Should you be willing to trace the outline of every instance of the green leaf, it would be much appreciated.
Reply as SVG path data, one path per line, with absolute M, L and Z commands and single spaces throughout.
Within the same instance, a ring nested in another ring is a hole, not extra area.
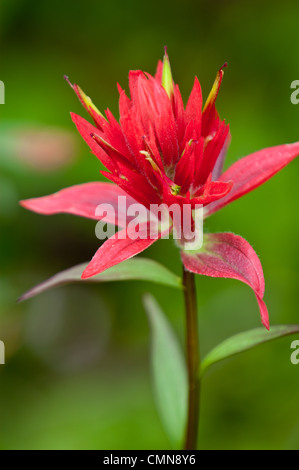
M 188 392 L 186 364 L 180 346 L 173 330 L 166 317 L 153 297 L 148 294 L 144 298 L 144 304 L 149 319 L 151 330 L 151 360 L 154 388 L 155 400 L 162 422 L 174 449 L 180 449 L 183 441 L 187 415 L 187 398 Z
M 229 338 L 217 346 L 211 351 L 207 355 L 202 361 L 200 374 L 203 375 L 210 366 L 222 360 L 238 354 L 242 352 L 253 348 L 261 344 L 275 339 L 281 337 L 294 334 L 299 332 L 299 325 L 279 325 L 271 327 L 269 332 L 262 327 L 240 333 Z
M 113 281 L 136 280 L 150 281 L 156 283 L 182 289 L 182 283 L 180 278 L 165 267 L 157 262 L 146 258 L 139 257 L 130 259 L 110 268 L 99 274 L 85 280 L 81 280 L 81 274 L 89 263 L 84 263 L 73 267 L 59 273 L 42 283 L 32 288 L 20 297 L 18 301 L 24 301 L 41 293 L 52 288 L 66 284 L 77 282 L 104 282 Z

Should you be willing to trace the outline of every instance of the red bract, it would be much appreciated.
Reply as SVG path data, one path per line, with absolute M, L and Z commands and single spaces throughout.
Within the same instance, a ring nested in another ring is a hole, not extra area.
M 241 237 L 232 233 L 218 233 L 214 234 L 205 234 L 203 248 L 199 253 L 191 254 L 182 250 L 182 260 L 186 268 L 190 271 L 200 274 L 213 277 L 220 277 L 238 279 L 252 287 L 256 296 L 260 309 L 262 321 L 265 326 L 269 329 L 269 322 L 267 309 L 263 299 L 265 286 L 262 267 L 258 257 L 253 249 L 248 242 Z
M 69 213 L 96 219 L 95 210 L 100 203 L 110 203 L 116 209 L 116 224 L 121 215 L 117 213 L 117 198 L 121 195 L 127 195 L 127 204 L 138 202 L 149 210 L 152 204 L 189 204 L 192 209 L 198 204 L 203 205 L 205 217 L 260 185 L 280 170 L 299 154 L 299 143 L 283 145 L 262 150 L 243 158 L 222 173 L 223 162 L 230 139 L 229 126 L 219 118 L 215 104 L 223 76 L 223 66 L 218 72 L 212 89 L 203 108 L 201 88 L 197 77 L 185 108 L 178 86 L 173 82 L 167 53 L 159 63 L 155 77 L 141 71 L 131 71 L 129 75 L 130 99 L 119 85 L 119 123 L 107 108 L 105 117 L 77 85 L 72 85 L 81 102 L 93 119 L 94 125 L 74 113 L 72 118 L 84 140 L 107 169 L 101 173 L 114 183 L 89 183 L 65 189 L 53 195 L 22 201 L 22 205 L 28 209 L 44 214 Z M 269 329 L 268 313 L 263 301 L 264 283 L 262 269 L 258 258 L 251 246 L 242 238 L 233 234 L 216 234 L 206 237 L 202 249 L 195 253 L 184 251 L 181 244 L 182 259 L 186 269 L 204 275 L 239 279 L 252 287 L 258 300 L 263 324 Z M 91 277 L 143 251 L 163 234 L 152 238 L 148 233 L 141 239 L 132 239 L 129 228 L 124 227 L 120 235 L 108 240 L 101 246 L 84 272 L 82 278 Z M 141 231 L 145 235 L 146 223 Z

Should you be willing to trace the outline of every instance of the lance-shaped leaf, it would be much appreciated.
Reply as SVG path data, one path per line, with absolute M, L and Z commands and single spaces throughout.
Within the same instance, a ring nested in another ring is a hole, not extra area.
M 258 328 L 237 334 L 229 338 L 217 346 L 211 351 L 207 355 L 203 360 L 200 369 L 201 376 L 205 373 L 210 366 L 218 362 L 247 350 L 251 349 L 263 343 L 285 336 L 299 333 L 299 324 L 295 325 L 279 325 L 271 327 L 271 331 L 267 331 L 262 328 Z
M 204 234 L 203 247 L 198 251 L 182 251 L 181 256 L 186 269 L 195 273 L 213 277 L 237 279 L 247 284 L 253 289 L 259 306 L 262 323 L 269 330 L 269 321 L 267 308 L 263 300 L 264 290 L 264 279 L 262 267 L 258 257 L 249 243 L 240 236 L 230 233 L 216 233 L 214 234 Z
M 148 281 L 176 288 L 181 289 L 182 285 L 181 278 L 177 276 L 165 267 L 154 260 L 140 257 L 128 260 L 121 263 L 108 269 L 102 273 L 85 280 L 81 278 L 82 273 L 88 265 L 88 263 L 81 264 L 60 272 L 44 282 L 34 287 L 20 297 L 19 301 L 26 300 L 52 288 L 67 284 L 78 282 L 105 282 L 116 281 L 135 280 Z
M 180 346 L 173 330 L 166 317 L 153 297 L 148 294 L 144 298 L 144 304 L 149 319 L 151 330 L 151 360 L 155 398 L 160 417 L 166 431 L 174 449 L 180 449 L 183 441 L 187 415 L 187 399 L 188 395 L 187 374 L 184 358 Z

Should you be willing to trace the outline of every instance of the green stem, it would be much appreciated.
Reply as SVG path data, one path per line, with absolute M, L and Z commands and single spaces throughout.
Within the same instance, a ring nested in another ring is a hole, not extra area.
M 198 426 L 199 420 L 200 386 L 200 380 L 198 374 L 200 362 L 199 341 L 198 329 L 196 291 L 194 274 L 184 269 L 183 273 L 184 291 L 185 302 L 186 322 L 186 335 L 187 357 L 188 379 L 188 411 L 186 432 L 184 450 L 195 450 L 197 443 Z

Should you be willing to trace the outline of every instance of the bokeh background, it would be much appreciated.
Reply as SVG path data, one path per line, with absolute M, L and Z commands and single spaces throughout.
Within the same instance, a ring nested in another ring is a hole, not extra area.
M 229 64 L 218 101 L 219 114 L 231 124 L 232 140 L 226 164 L 260 148 L 299 140 L 299 107 L 290 103 L 290 83 L 299 78 L 298 43 L 298 1 L 182 1 L 160 2 L 86 0 L 83 4 L 71 1 L 0 0 L 1 80 L 5 82 L 6 104 L 0 106 L 0 338 L 6 344 L 6 364 L 0 367 L 0 449 L 166 449 L 170 447 L 155 408 L 149 374 L 149 330 L 141 299 L 144 292 L 151 292 L 163 307 L 183 344 L 184 338 L 183 304 L 180 292 L 143 282 L 133 282 L 96 285 L 82 284 L 58 288 L 22 304 L 15 303 L 22 292 L 60 270 L 90 259 L 98 246 L 94 222 L 66 215 L 47 217 L 30 213 L 19 207 L 18 200 L 48 194 L 70 185 L 100 179 L 100 164 L 77 134 L 69 116 L 69 110 L 84 115 L 84 110 L 63 78 L 64 73 L 82 86 L 101 110 L 109 107 L 118 116 L 117 80 L 126 89 L 128 70 L 139 68 L 153 73 L 167 43 L 174 76 L 186 101 L 196 73 L 207 96 L 217 70 L 227 60 Z M 207 449 L 299 449 L 299 367 L 290 363 L 292 337 L 278 340 L 215 366 L 204 380 L 199 447 Z M 272 324 L 299 323 L 298 298 L 298 160 L 294 162 L 265 185 L 220 212 L 205 223 L 208 231 L 232 231 L 245 237 L 260 255 L 266 279 L 266 298 Z M 254 296 L 248 287 L 236 281 L 197 277 L 202 353 L 206 352 L 225 337 L 261 324 Z M 180 273 L 179 255 L 172 242 L 164 240 L 150 248 L 144 255 L 162 262 L 175 272 Z

